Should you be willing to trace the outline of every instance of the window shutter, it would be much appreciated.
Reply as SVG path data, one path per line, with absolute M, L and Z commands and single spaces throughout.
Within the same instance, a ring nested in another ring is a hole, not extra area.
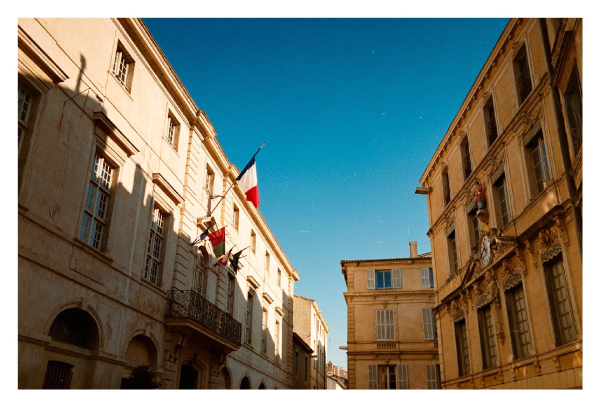
M 423 328 L 424 334 L 424 339 L 426 340 L 430 340 L 434 339 L 433 336 L 433 329 L 432 322 L 431 309 L 422 309 Z
M 429 273 L 430 287 L 433 288 L 434 288 L 433 270 L 432 268 L 431 268 L 429 268 Z
M 392 288 L 402 288 L 402 270 L 400 269 L 393 269 L 392 272 Z
M 376 324 L 377 336 L 377 340 L 384 339 L 383 324 L 383 314 L 384 310 L 376 310 Z
M 367 270 L 367 289 L 375 289 L 375 271 L 373 270 Z
M 397 365 L 397 372 L 398 370 L 397 379 L 397 389 L 408 389 L 408 374 L 407 365 Z
M 378 388 L 377 381 L 377 365 L 370 365 L 368 366 L 369 384 L 369 389 L 376 389 Z
M 422 287 L 428 287 L 430 286 L 429 277 L 429 273 L 428 268 L 422 268 L 420 269 L 421 275 L 421 281 Z
M 385 310 L 386 312 L 387 320 L 386 339 L 390 340 L 394 340 L 395 338 L 395 327 L 394 310 Z

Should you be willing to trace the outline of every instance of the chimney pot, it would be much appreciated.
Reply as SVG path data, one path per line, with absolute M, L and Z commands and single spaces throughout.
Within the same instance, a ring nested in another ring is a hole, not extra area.
M 418 241 L 411 241 L 410 243 L 409 241 L 410 249 L 410 256 L 411 258 L 415 258 L 418 257 L 417 242 Z

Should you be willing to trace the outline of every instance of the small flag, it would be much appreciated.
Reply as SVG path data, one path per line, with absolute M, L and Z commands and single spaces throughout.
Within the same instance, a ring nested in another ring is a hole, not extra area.
M 209 238 L 213 247 L 213 252 L 214 250 L 215 257 L 219 258 L 225 254 L 225 227 L 224 227 L 208 235 Z
M 247 200 L 253 203 L 256 209 L 259 205 L 259 199 L 257 179 L 256 165 L 255 158 L 258 153 L 266 143 L 265 141 L 250 160 L 248 163 L 240 173 L 236 179 L 236 181 L 246 196 Z
M 239 260 L 243 250 L 240 250 L 240 251 L 234 254 L 233 253 L 233 257 L 231 261 L 231 266 L 234 271 L 234 272 L 238 273 L 237 272 L 241 267 L 240 263 L 239 265 Z
M 231 253 L 233 248 L 231 248 L 228 253 L 218 258 L 218 263 L 224 266 L 227 266 Z

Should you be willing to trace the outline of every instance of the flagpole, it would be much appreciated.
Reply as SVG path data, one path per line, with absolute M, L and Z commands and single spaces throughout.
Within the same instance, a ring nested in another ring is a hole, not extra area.
M 237 182 L 237 178 L 227 190 L 223 196 L 221 196 L 221 200 L 216 204 L 214 208 L 216 209 L 223 200 L 224 198 L 227 194 L 233 187 Z M 257 151 L 252 157 L 249 161 L 249 162 L 253 160 L 255 157 L 260 151 L 264 146 L 266 143 L 266 141 L 264 141 L 260 148 Z M 214 210 L 211 210 L 208 214 L 207 216 L 211 216 Z

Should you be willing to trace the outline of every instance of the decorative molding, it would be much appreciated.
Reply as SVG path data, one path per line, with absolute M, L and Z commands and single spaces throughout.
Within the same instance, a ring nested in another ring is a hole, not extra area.
M 513 44 L 512 49 L 512 58 L 514 59 L 517 55 L 524 43 L 523 41 L 517 41 Z
M 522 277 L 521 273 L 511 273 L 505 280 L 503 286 L 504 290 L 506 291 L 516 286 L 520 283 L 522 282 Z
M 455 323 L 465 319 L 465 310 L 461 309 L 454 313 L 453 319 Z
M 183 198 L 168 182 L 160 173 L 153 173 L 152 177 L 153 183 L 160 187 L 169 197 L 174 202 L 177 207 L 183 202 Z
M 549 230 L 543 229 L 539 232 L 540 248 L 540 255 L 542 263 L 546 263 L 556 256 L 562 252 L 562 248 L 560 240 L 560 233 L 558 228 L 553 228 Z
M 35 41 L 18 25 L 18 48 L 23 50 L 50 78 L 55 85 L 66 80 L 70 78 L 58 65 L 55 61 L 51 59 Z
M 110 137 L 114 140 L 121 146 L 128 156 L 134 155 L 140 151 L 117 127 L 107 116 L 104 111 L 97 111 L 93 113 L 94 123 L 99 127 L 105 131 L 108 137 Z
M 271 304 L 273 303 L 273 299 L 267 294 L 269 293 L 263 292 L 262 296 L 265 301 L 269 304 Z
M 481 96 L 482 102 L 485 104 L 490 97 L 491 96 L 491 92 L 489 91 L 485 91 Z
M 282 317 L 285 315 L 285 314 L 281 307 L 277 306 L 275 308 L 275 312 Z
M 247 276 L 247 281 L 254 289 L 258 289 L 260 286 L 260 284 L 250 275 Z

